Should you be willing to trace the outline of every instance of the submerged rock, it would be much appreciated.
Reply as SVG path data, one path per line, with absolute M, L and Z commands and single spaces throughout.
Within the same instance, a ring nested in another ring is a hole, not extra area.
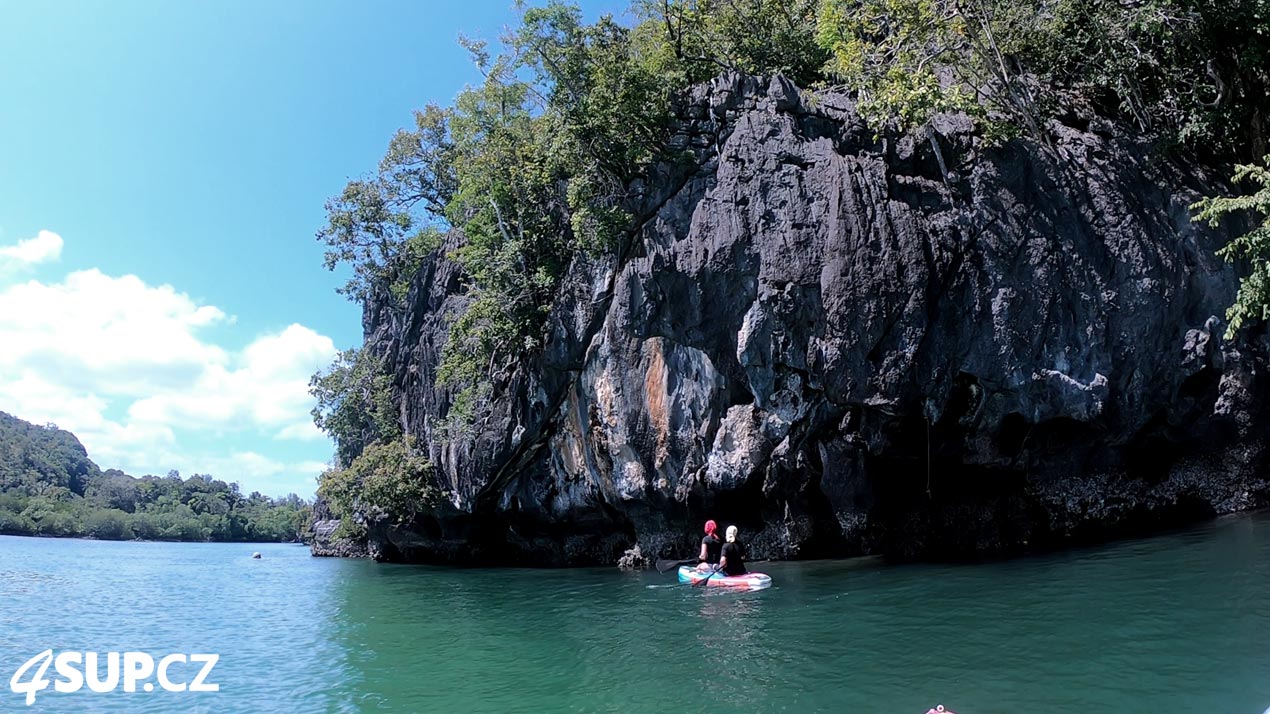
M 783 79 L 726 75 L 686 98 L 675 143 L 697 152 L 694 165 L 663 168 L 649 185 L 642 227 L 621 257 L 577 259 L 561 289 L 545 349 L 497 376 L 492 406 L 463 438 L 450 439 L 439 427 L 453 396 L 433 383 L 449 322 L 467 304 L 460 269 L 439 251 L 426 260 L 413 283 L 408 311 L 384 302 L 366 306 L 366 343 L 393 366 L 404 429 L 424 442 L 450 500 L 403 527 L 370 526 L 369 552 L 384 560 L 548 565 L 613 563 L 638 541 L 645 557 L 691 555 L 704 519 L 738 524 L 754 558 L 828 557 L 878 552 L 917 558 L 1004 554 L 1136 532 L 1265 504 L 1265 335 L 1225 342 L 1221 315 L 1235 293 L 1236 275 L 1213 254 L 1232 234 L 1190 222 L 1189 204 L 1221 184 L 1202 166 L 1163 159 L 1147 144 L 1085 119 L 1050 125 L 1048 146 L 1024 140 L 988 147 L 966 117 L 940 117 L 930 138 L 875 139 L 843 96 L 808 97 Z

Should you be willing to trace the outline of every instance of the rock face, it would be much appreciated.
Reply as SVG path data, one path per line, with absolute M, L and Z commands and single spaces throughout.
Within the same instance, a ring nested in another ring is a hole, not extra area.
M 664 169 L 649 186 L 643 225 L 621 256 L 577 261 L 560 293 L 547 348 L 497 377 L 492 410 L 463 438 L 447 439 L 438 427 L 452 396 L 432 385 L 448 322 L 466 304 L 459 269 L 439 252 L 415 276 L 409 312 L 370 304 L 364 324 L 368 346 L 391 361 L 405 430 L 423 439 L 451 500 L 404 527 L 371 527 L 370 553 L 385 560 L 554 565 L 612 563 L 636 543 L 647 557 L 692 555 L 704 519 L 737 524 L 755 557 L 825 557 L 877 552 L 917 558 L 1011 553 L 1132 533 L 1267 504 L 1265 336 L 1223 342 L 1221 317 L 1236 288 L 1236 275 L 1213 254 L 1232 234 L 1191 223 L 1188 204 L 1219 186 L 1216 172 L 1165 160 L 1108 122 L 1075 113 L 1051 125 L 1046 146 L 1021 140 L 988 147 L 964 117 L 936 120 L 931 139 L 875 139 L 843 97 L 808 97 L 785 80 L 729 75 L 697 89 L 684 102 L 676 145 L 695 152 L 695 166 Z
M 311 544 L 311 551 L 314 556 L 325 557 L 338 557 L 361 558 L 370 556 L 368 544 L 338 537 L 336 533 L 340 520 L 334 516 L 325 502 L 318 498 L 314 506 L 312 528 L 313 540 Z

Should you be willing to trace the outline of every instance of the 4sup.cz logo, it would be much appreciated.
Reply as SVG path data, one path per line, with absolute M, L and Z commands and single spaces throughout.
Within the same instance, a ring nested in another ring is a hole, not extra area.
M 169 654 L 156 661 L 149 653 L 136 651 L 99 653 L 95 652 L 63 651 L 55 655 L 50 648 L 36 655 L 19 667 L 10 679 L 9 687 L 14 693 L 24 694 L 27 707 L 35 703 L 37 695 L 51 686 L 58 693 L 74 693 L 85 687 L 96 693 L 109 693 L 122 686 L 124 692 L 153 692 L 157 687 L 169 692 L 218 692 L 220 685 L 207 680 L 220 657 L 216 654 Z M 51 665 L 58 677 L 51 681 L 47 675 Z M 196 673 L 193 666 L 202 664 Z

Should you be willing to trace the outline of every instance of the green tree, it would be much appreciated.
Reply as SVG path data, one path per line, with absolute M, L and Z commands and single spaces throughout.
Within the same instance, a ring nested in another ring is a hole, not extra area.
M 1094 0 L 1058 0 L 1030 19 L 1026 43 L 1019 48 L 1019 57 L 1047 87 L 1078 95 L 1107 114 L 1125 116 L 1144 130 L 1170 141 L 1218 154 L 1257 158 L 1266 153 L 1266 118 L 1270 109 L 1270 4 L 1264 0 L 1144 0 L 1127 4 Z
M 146 513 L 131 513 L 127 520 L 128 528 L 138 540 L 158 540 L 162 534 L 162 530 L 160 526 L 155 523 L 153 516 Z
M 1236 184 L 1247 181 L 1260 187 L 1255 192 L 1247 195 L 1231 197 L 1210 197 L 1193 205 L 1191 209 L 1197 211 L 1196 220 L 1206 221 L 1215 228 L 1224 218 L 1233 215 L 1250 214 L 1259 218 L 1260 222 L 1252 230 L 1235 239 L 1217 253 L 1229 262 L 1246 261 L 1251 269 L 1249 274 L 1241 279 L 1235 302 L 1227 311 L 1228 326 L 1225 337 L 1231 340 L 1239 329 L 1251 320 L 1270 320 L 1270 154 L 1263 161 L 1264 165 L 1246 164 L 1237 166 L 1233 179 Z
M 121 511 L 113 509 L 93 509 L 88 513 L 79 530 L 85 535 L 102 540 L 122 540 L 131 538 L 132 534 L 128 526 L 127 516 Z
M 803 86 L 809 86 L 823 79 L 823 66 L 828 58 L 826 50 L 816 41 L 816 18 L 819 0 L 642 0 L 633 6 L 643 29 L 657 33 L 657 44 L 643 49 L 640 59 L 656 66 L 662 71 L 679 72 L 678 76 L 672 75 L 678 88 L 708 80 L 724 70 L 734 70 L 754 74 L 780 73 Z M 656 59 L 661 51 L 674 58 L 677 66 Z
M 387 442 L 377 442 L 370 445 L 346 469 L 332 469 L 321 476 L 318 494 L 342 521 L 336 535 L 343 537 L 358 537 L 364 533 L 359 521 L 375 521 L 387 519 L 391 523 L 409 522 L 420 509 L 439 503 L 444 494 L 435 483 L 432 466 L 427 459 L 414 453 L 415 441 L 408 437 Z
M 392 378 L 387 372 L 385 365 L 366 348 L 342 351 L 328 369 L 313 376 L 310 382 L 310 392 L 317 400 L 312 412 L 314 423 L 336 441 L 337 463 L 348 464 L 361 450 L 363 445 L 379 439 L 394 439 L 400 434 L 400 424 L 392 396 Z
M 30 519 L 20 514 L 0 511 L 0 534 L 11 535 L 35 535 L 38 531 L 34 522 Z
M 994 131 L 1012 125 L 1045 140 L 1044 122 L 1057 112 L 1091 104 L 1104 115 L 1124 117 L 1157 138 L 1227 155 L 1251 146 L 1255 157 L 1265 152 L 1265 118 L 1270 110 L 1270 5 L 1264 0 L 1146 0 L 1124 3 L 1089 0 L 1053 0 L 1039 4 L 1015 0 L 822 0 L 816 30 L 821 46 L 831 54 L 825 71 L 859 94 L 861 114 L 877 129 L 893 121 L 899 131 L 922 128 L 936 112 L 963 111 L 985 120 Z
M 421 259 L 439 243 L 438 226 L 456 188 L 454 147 L 449 137 L 451 112 L 430 104 L 415 114 L 415 129 L 400 130 L 393 138 L 375 176 L 350 182 L 341 194 L 326 202 L 327 223 L 318 233 L 318 238 L 326 245 L 325 264 L 329 270 L 342 263 L 352 266 L 353 276 L 339 292 L 361 302 L 386 289 L 400 300 L 404 298 L 404 287 Z
M 825 70 L 859 95 L 858 112 L 872 126 L 879 129 L 893 121 L 900 132 L 924 127 L 936 113 L 961 111 L 984 119 L 993 111 L 1039 134 L 1035 101 L 1008 53 L 1019 44 L 1024 31 L 1019 22 L 1020 3 L 977 0 L 821 0 L 816 32 L 820 45 L 830 54 Z

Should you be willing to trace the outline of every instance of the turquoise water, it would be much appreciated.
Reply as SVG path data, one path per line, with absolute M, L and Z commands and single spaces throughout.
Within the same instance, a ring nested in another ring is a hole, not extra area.
M 763 564 L 777 584 L 770 590 L 741 594 L 674 586 L 672 576 L 611 570 L 454 570 L 311 558 L 303 547 L 278 545 L 121 543 L 0 537 L 0 711 L 67 712 L 781 712 L 922 712 L 939 702 L 961 714 L 1040 712 L 1175 712 L 1260 714 L 1270 703 L 1270 515 L 1233 517 L 1187 532 L 1025 560 L 960 566 L 890 566 L 871 561 Z M 31 708 L 7 686 L 20 664 L 47 648 L 100 651 L 211 652 L 221 656 L 208 681 L 221 685 L 218 693 L 42 691 Z

